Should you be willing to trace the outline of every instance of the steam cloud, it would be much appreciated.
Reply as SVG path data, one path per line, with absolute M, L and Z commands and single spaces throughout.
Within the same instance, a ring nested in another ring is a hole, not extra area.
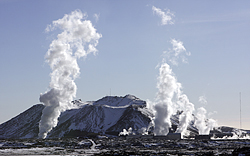
M 169 64 L 166 63 L 164 59 L 159 69 L 159 74 L 158 78 L 157 87 L 158 91 L 156 97 L 155 102 L 147 107 L 152 108 L 155 115 L 154 122 L 154 133 L 157 135 L 164 135 L 168 134 L 169 130 L 171 127 L 171 116 L 175 114 L 178 110 L 182 112 L 181 113 L 179 119 L 179 124 L 176 132 L 184 135 L 188 135 L 186 131 L 190 122 L 194 119 L 193 115 L 195 110 L 194 104 L 190 102 L 187 95 L 183 94 L 182 87 L 181 83 L 178 82 Z M 186 56 L 190 56 L 192 54 L 189 52 L 187 52 L 182 42 L 175 39 L 173 39 L 169 42 L 172 44 L 172 48 L 163 53 L 167 54 L 168 61 L 174 65 L 178 65 L 178 61 L 180 58 L 182 62 L 187 63 Z M 197 115 L 197 119 L 195 121 L 195 125 L 199 130 L 199 134 L 209 134 L 210 129 L 216 126 L 216 121 L 212 119 L 206 119 L 206 111 L 203 107 L 198 109 Z M 204 102 L 204 96 L 202 99 Z
M 177 80 L 177 79 L 172 71 L 171 67 L 164 61 L 163 61 L 159 69 L 159 73 L 157 85 L 158 90 L 155 104 L 154 105 L 155 117 L 154 122 L 155 126 L 154 133 L 157 135 L 164 135 L 168 134 L 169 130 L 171 127 L 171 116 L 179 109 L 183 110 L 183 111 L 180 117 L 180 122 L 179 126 L 177 130 L 178 133 L 184 133 L 186 130 L 189 123 L 192 119 L 192 114 L 194 110 L 194 104 L 190 103 L 188 97 L 182 93 L 182 85 Z M 182 42 L 174 39 L 171 40 L 172 48 L 167 52 L 169 61 L 176 65 L 178 64 L 177 61 L 181 53 L 186 51 L 185 47 L 184 47 Z
M 197 118 L 195 122 L 195 126 L 198 128 L 199 132 L 199 134 L 204 135 L 208 135 L 210 131 L 213 127 L 217 126 L 217 122 L 213 119 L 206 119 L 206 114 L 207 112 L 205 108 L 201 107 L 197 109 L 197 112 L 196 116 Z
M 76 10 L 71 13 L 64 15 L 64 17 L 55 21 L 53 21 L 52 25 L 47 25 L 46 31 L 52 31 L 58 28 L 63 31 L 57 35 L 57 39 L 53 40 L 49 48 L 45 57 L 46 61 L 50 66 L 52 70 L 51 75 L 51 81 L 49 86 L 50 90 L 40 95 L 40 102 L 43 102 L 45 106 L 39 125 L 39 138 L 46 138 L 47 134 L 57 125 L 60 113 L 72 107 L 71 102 L 76 95 L 77 87 L 74 81 L 80 74 L 80 69 L 77 63 L 77 59 L 84 57 L 91 53 L 95 54 L 97 51 L 96 47 L 98 43 L 98 40 L 103 36 L 97 32 L 90 20 L 83 20 L 87 18 L 87 14 L 83 14 L 80 10 Z
M 195 105 L 191 103 L 188 98 L 187 95 L 183 94 L 182 94 L 178 96 L 178 103 L 182 108 L 183 111 L 181 115 L 180 114 L 179 125 L 176 131 L 178 133 L 182 133 L 184 135 L 188 135 L 186 129 L 187 131 L 188 126 L 193 119 L 193 113 L 195 109 L 194 106 Z
M 168 10 L 165 12 L 161 10 L 161 9 L 154 6 L 152 6 L 153 13 L 155 13 L 157 15 L 161 17 L 161 25 L 174 24 L 172 17 L 175 15 L 169 11 L 171 10 Z
M 147 107 L 152 110 L 155 115 L 152 123 L 154 126 L 154 133 L 157 135 L 166 135 L 171 127 L 171 116 L 178 111 L 180 111 L 179 124 L 176 132 L 181 134 L 187 135 L 186 131 L 188 126 L 193 119 L 193 112 L 195 111 L 194 104 L 191 103 L 186 95 L 182 91 L 182 85 L 178 81 L 171 69 L 170 65 L 163 60 L 161 65 L 159 69 L 159 74 L 158 78 L 157 87 L 158 91 L 156 97 L 155 102 L 146 101 L 148 102 Z M 172 65 L 178 65 L 179 60 L 180 58 L 183 63 L 187 63 L 187 59 L 186 56 L 190 56 L 191 54 L 190 52 L 186 51 L 186 49 L 181 41 L 175 39 L 171 39 L 172 49 L 163 52 L 165 56 Z M 206 119 L 206 111 L 203 107 L 198 109 L 197 118 L 195 124 L 198 129 L 200 134 L 208 134 L 213 127 L 217 125 L 215 120 L 211 119 Z M 160 9 L 152 5 L 152 12 L 161 17 L 161 25 L 174 24 L 173 20 L 174 14 L 168 10 L 164 12 Z M 199 98 L 199 102 L 203 103 L 207 103 L 205 96 L 202 96 Z
M 172 70 L 168 64 L 167 63 L 163 63 L 159 69 L 159 73 L 157 85 L 158 91 L 154 108 L 156 113 L 155 116 L 154 122 L 155 126 L 154 133 L 157 135 L 164 135 L 168 134 L 171 123 L 170 119 L 174 112 L 174 105 L 172 101 L 172 99 L 174 95 L 178 90 L 180 86 L 175 77 L 173 74 Z

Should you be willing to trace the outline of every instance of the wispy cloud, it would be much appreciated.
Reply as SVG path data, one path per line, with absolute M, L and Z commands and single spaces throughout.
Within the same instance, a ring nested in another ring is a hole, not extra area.
M 153 13 L 154 13 L 160 17 L 161 19 L 161 25 L 174 24 L 174 23 L 173 19 L 174 15 L 172 12 L 171 13 L 169 9 L 165 12 L 161 10 L 161 9 L 154 6 L 152 6 Z
M 222 14 L 217 14 L 213 16 L 209 16 L 193 15 L 195 16 L 191 19 L 184 20 L 180 23 L 208 23 L 225 22 L 230 22 L 245 21 L 249 21 L 250 19 L 250 11 L 248 10 L 240 10 L 242 11 L 226 13 Z
M 185 47 L 183 46 L 183 42 L 173 39 L 172 38 L 171 43 L 173 46 L 174 55 L 177 56 L 182 52 L 186 51 Z
M 199 102 L 202 104 L 207 104 L 206 96 L 200 96 L 199 98 Z
M 99 20 L 100 14 L 94 14 L 93 16 L 96 22 L 100 21 Z
M 183 63 L 187 63 L 188 62 L 186 56 L 190 56 L 191 54 L 191 53 L 186 51 L 186 49 L 183 44 L 183 42 L 175 39 L 171 39 L 170 43 L 172 44 L 172 49 L 167 50 L 169 51 L 164 51 L 164 54 L 173 65 L 178 65 L 178 59 L 180 58 Z

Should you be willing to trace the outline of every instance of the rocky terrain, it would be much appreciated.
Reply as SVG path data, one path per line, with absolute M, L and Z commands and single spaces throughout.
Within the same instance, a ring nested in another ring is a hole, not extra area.
M 0 155 L 66 155 L 168 155 L 234 155 L 250 155 L 250 140 L 207 140 L 186 140 L 188 139 L 180 140 L 150 139 L 127 139 L 124 137 L 116 137 L 114 138 L 91 138 L 87 139 L 81 138 L 48 139 L 43 140 L 37 139 L 23 139 L 15 140 L 11 139 L 7 140 L 0 140 Z

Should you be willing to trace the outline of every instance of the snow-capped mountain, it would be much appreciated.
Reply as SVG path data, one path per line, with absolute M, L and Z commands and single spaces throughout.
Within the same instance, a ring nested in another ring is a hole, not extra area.
M 103 133 L 110 134 L 117 134 L 123 130 L 123 128 L 128 129 L 130 126 L 134 129 L 139 129 L 142 127 L 147 127 L 151 121 L 152 115 L 150 111 L 146 107 L 146 102 L 135 97 L 131 95 L 126 95 L 125 97 L 107 96 L 97 101 L 93 102 L 87 102 L 83 103 L 79 102 L 75 104 L 77 105 L 76 109 L 73 109 L 63 112 L 59 118 L 59 122 L 57 126 L 48 134 L 48 137 L 62 137 L 70 132 L 72 133 L 75 130 L 83 132 L 89 132 L 98 133 L 105 134 Z
M 123 130 L 124 128 L 127 129 L 131 127 L 135 130 L 137 130 L 143 127 L 147 127 L 151 121 L 153 115 L 150 110 L 146 109 L 146 102 L 132 95 L 127 95 L 123 97 L 111 96 L 107 96 L 101 99 L 96 101 L 86 102 L 81 102 L 81 100 L 77 100 L 73 101 L 75 107 L 60 114 L 58 125 L 48 134 L 48 137 L 58 137 L 71 136 L 76 134 L 74 133 L 83 133 L 88 132 L 104 134 L 117 134 Z M 42 112 L 44 105 L 40 104 L 37 104 L 10 120 L 0 125 L 0 138 L 31 138 L 38 137 L 39 127 L 39 122 L 41 118 Z
M 53 138 L 54 137 L 72 137 L 84 135 L 91 133 L 106 134 L 117 135 L 125 129 L 127 130 L 131 127 L 135 131 L 136 131 L 144 127 L 147 128 L 151 122 L 153 117 L 153 113 L 146 107 L 146 102 L 132 95 L 127 95 L 123 97 L 113 96 L 107 96 L 103 98 L 96 101 L 84 102 L 80 100 L 71 101 L 73 102 L 75 107 L 60 114 L 58 125 L 49 133 L 47 137 Z M 41 104 L 37 104 L 20 114 L 6 122 L 0 125 L 0 138 L 37 138 L 39 131 L 39 122 L 41 119 L 42 111 L 45 106 Z M 226 127 L 220 127 L 216 130 L 211 131 L 211 133 L 215 133 L 222 136 L 235 133 L 237 129 Z M 179 124 L 179 117 L 182 112 L 178 112 L 171 117 L 172 127 L 169 132 L 175 132 Z M 188 127 L 188 131 L 190 135 L 194 135 L 198 134 L 198 130 L 194 125 L 194 121 L 192 121 Z M 249 131 L 244 132 L 249 134 Z

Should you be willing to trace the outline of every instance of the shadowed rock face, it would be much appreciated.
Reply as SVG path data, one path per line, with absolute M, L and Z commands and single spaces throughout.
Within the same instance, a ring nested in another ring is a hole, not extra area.
M 40 104 L 36 104 L 38 105 L 35 105 L 30 108 L 17 116 L 6 122 L 0 125 L 0 138 L 34 138 L 38 137 L 39 127 L 39 121 L 41 120 L 42 110 L 44 109 L 44 105 Z
M 151 121 L 151 119 L 140 111 L 137 106 L 130 106 L 125 110 L 123 114 L 117 122 L 118 123 L 112 126 L 108 129 L 107 128 L 107 132 L 120 132 L 124 129 L 129 129 L 130 127 L 135 130 L 137 130 L 143 127 L 148 127 L 148 126 Z

